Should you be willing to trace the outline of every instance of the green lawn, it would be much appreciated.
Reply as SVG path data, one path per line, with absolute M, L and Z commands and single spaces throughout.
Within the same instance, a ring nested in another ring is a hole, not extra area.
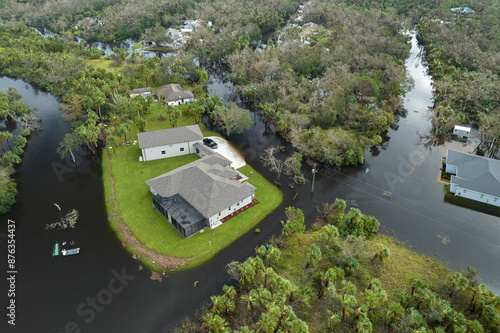
M 115 186 L 115 193 L 118 204 L 117 215 L 121 215 L 123 219 L 135 237 L 145 246 L 149 249 L 164 255 L 187 258 L 188 266 L 197 265 L 211 258 L 219 251 L 233 242 L 242 235 L 250 230 L 268 214 L 278 207 L 283 198 L 280 190 L 247 165 L 238 170 L 244 174 L 250 177 L 249 182 L 256 187 L 256 198 L 260 203 L 237 216 L 213 230 L 207 228 L 205 233 L 198 233 L 185 240 L 170 223 L 152 206 L 152 195 L 145 181 L 198 159 L 198 156 L 194 154 L 146 162 L 139 162 L 140 151 L 137 144 L 128 146 L 124 145 L 116 148 L 116 153 L 109 149 Z M 108 215 L 112 214 L 114 207 L 113 200 L 108 200 L 112 195 L 111 183 L 109 176 L 108 153 L 103 153 L 103 176 L 105 184 L 105 193 Z M 169 127 L 169 121 L 151 121 L 148 126 L 148 130 L 154 130 Z M 180 118 L 179 126 L 194 124 L 191 118 Z M 200 125 L 205 136 L 217 134 L 205 130 L 203 125 Z M 131 141 L 137 140 L 137 131 L 135 128 L 131 135 Z M 116 215 L 111 222 L 112 227 L 117 227 Z M 153 112 L 146 117 L 154 120 L 157 115 Z
M 107 69 L 109 68 L 113 68 L 117 67 L 116 64 L 116 62 L 112 60 L 101 58 L 102 59 L 87 60 L 87 64 L 94 67 L 95 68 L 103 68 Z
M 140 48 L 142 45 L 142 41 L 137 42 L 135 45 L 134 44 L 132 48 L 135 50 Z

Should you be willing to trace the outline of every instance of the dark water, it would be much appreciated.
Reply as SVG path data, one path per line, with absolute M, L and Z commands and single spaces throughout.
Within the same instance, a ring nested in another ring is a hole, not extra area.
M 202 267 L 169 276 L 161 283 L 149 279 L 149 272 L 138 269 L 139 264 L 126 253 L 108 226 L 104 204 L 100 159 L 81 149 L 76 166 L 60 159 L 54 151 L 69 127 L 60 117 L 57 98 L 36 90 L 19 80 L 0 78 L 0 88 L 15 87 L 38 113 L 43 122 L 43 130 L 33 133 L 16 174 L 20 193 L 11 213 L 1 216 L 1 232 L 6 233 L 7 218 L 16 222 L 16 327 L 9 326 L 3 309 L 0 331 L 37 332 L 168 332 L 186 316 L 192 315 L 201 302 L 208 300 L 210 295 L 219 291 L 228 278 L 224 265 L 233 260 L 243 260 L 252 253 L 255 246 L 266 241 L 271 234 L 280 233 L 284 207 L 294 205 L 303 209 L 308 223 L 312 223 L 317 213 L 316 207 L 337 197 L 356 203 L 363 212 L 378 217 L 382 231 L 410 244 L 418 251 L 441 259 L 453 269 L 469 265 L 481 271 L 482 280 L 498 294 L 500 277 L 500 218 L 450 204 L 444 201 L 441 184 L 436 182 L 441 154 L 440 148 L 429 145 L 415 133 L 429 133 L 430 124 L 426 116 L 431 96 L 430 80 L 426 73 L 415 43 L 407 67 L 415 81 L 415 88 L 406 98 L 407 117 L 400 120 L 398 129 L 389 131 L 383 144 L 367 153 L 365 166 L 337 169 L 322 168 L 316 177 L 315 190 L 311 195 L 311 182 L 302 188 L 290 189 L 283 178 L 284 204 L 260 223 L 261 234 L 249 232 Z M 242 135 L 231 135 L 231 140 L 245 155 L 249 163 L 271 180 L 274 176 L 263 167 L 257 155 L 270 145 L 286 144 L 256 117 L 256 125 Z M 53 203 L 59 204 L 64 212 L 74 208 L 80 211 L 79 222 L 74 230 L 46 231 L 45 225 L 56 221 L 62 216 Z M 82 249 L 79 255 L 72 257 L 50 257 L 55 240 L 73 240 Z M 230 82 L 222 82 L 216 74 L 209 80 L 209 90 L 221 95 L 227 100 L 236 100 Z M 8 303 L 4 274 L 6 270 L 6 239 L 1 239 L 0 270 L 2 274 L 0 308 L 5 309 Z M 393 192 L 390 200 L 382 196 L 384 191 Z M 310 169 L 304 168 L 306 175 L 311 179 Z M 371 170 L 364 174 L 366 166 Z M 193 281 L 199 281 L 196 288 Z

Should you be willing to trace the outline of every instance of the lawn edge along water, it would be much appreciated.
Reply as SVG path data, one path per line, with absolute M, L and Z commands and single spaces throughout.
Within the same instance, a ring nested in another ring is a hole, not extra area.
M 266 216 L 277 208 L 283 200 L 283 195 L 279 189 L 248 165 L 237 170 L 249 177 L 249 182 L 257 188 L 255 196 L 259 203 L 228 221 L 215 229 L 206 228 L 204 233 L 197 233 L 186 239 L 180 235 L 174 227 L 153 207 L 152 196 L 145 181 L 177 168 L 199 158 L 194 154 L 146 162 L 139 162 L 140 150 L 136 144 L 118 146 L 115 150 L 109 148 L 102 155 L 103 160 L 102 167 L 107 214 L 110 218 L 110 226 L 115 232 L 127 251 L 140 258 L 145 266 L 156 271 L 170 271 L 195 267 L 205 262 L 253 228 Z M 137 250 L 125 241 L 127 237 L 118 230 L 120 226 L 118 220 L 120 216 L 141 246 L 162 256 L 173 258 L 185 262 L 177 267 L 164 267 L 156 266 L 150 258 L 139 256 Z M 151 126 L 152 130 L 169 127 L 167 122 L 160 122 L 156 121 Z M 204 125 L 200 125 L 204 136 L 214 136 L 214 132 L 205 131 Z M 137 140 L 137 130 L 133 130 L 130 136 L 132 142 Z M 195 123 L 189 119 L 183 117 L 182 126 Z M 114 189 L 111 179 L 113 175 Z M 117 204 L 115 209 L 115 199 Z

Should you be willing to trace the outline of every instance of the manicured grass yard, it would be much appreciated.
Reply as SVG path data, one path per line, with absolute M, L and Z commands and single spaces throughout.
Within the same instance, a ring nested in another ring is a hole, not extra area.
M 116 228 L 117 224 L 117 216 L 121 216 L 135 237 L 147 248 L 163 255 L 186 258 L 189 266 L 197 265 L 212 257 L 219 251 L 253 228 L 260 221 L 280 204 L 283 198 L 280 190 L 247 165 L 238 170 L 244 174 L 250 177 L 249 182 L 256 187 L 256 198 L 260 203 L 238 215 L 215 229 L 206 228 L 205 232 L 196 234 L 186 239 L 180 235 L 174 227 L 153 207 L 152 196 L 145 181 L 177 168 L 198 159 L 198 156 L 194 154 L 146 162 L 139 162 L 140 151 L 137 144 L 128 146 L 124 145 L 116 148 L 116 155 L 111 148 L 108 152 L 111 157 L 112 169 L 115 185 L 115 195 L 118 202 L 117 214 L 110 223 Z M 107 203 L 108 215 L 112 214 L 114 207 L 113 200 L 108 200 L 112 195 L 107 152 L 103 152 L 103 176 L 105 184 L 105 196 Z M 152 121 L 148 126 L 148 130 L 170 127 L 168 121 Z M 194 124 L 189 118 L 181 118 L 179 126 Z M 132 141 L 137 140 L 137 133 L 132 133 Z M 204 135 L 213 135 L 213 133 L 203 131 Z M 154 119 L 154 113 L 147 116 Z

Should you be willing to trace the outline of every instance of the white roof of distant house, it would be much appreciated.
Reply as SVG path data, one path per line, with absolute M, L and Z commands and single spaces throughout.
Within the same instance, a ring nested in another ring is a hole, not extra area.
M 138 133 L 139 149 L 161 146 L 184 142 L 202 140 L 203 136 L 201 131 L 198 125 L 191 125 L 189 126 L 179 127 L 160 130 L 148 132 L 144 132 Z
M 463 131 L 467 131 L 469 132 L 472 130 L 470 129 L 472 128 L 463 126 L 457 125 L 456 126 L 455 124 L 454 129 Z

